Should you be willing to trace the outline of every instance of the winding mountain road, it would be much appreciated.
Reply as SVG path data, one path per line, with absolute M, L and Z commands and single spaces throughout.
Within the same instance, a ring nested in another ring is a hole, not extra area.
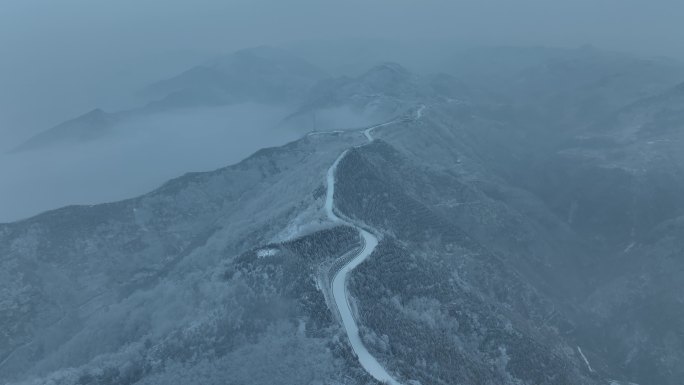
M 370 256 L 378 244 L 378 240 L 375 235 L 351 222 L 338 216 L 334 210 L 335 172 L 340 162 L 346 155 L 349 150 L 345 150 L 327 171 L 327 185 L 326 198 L 324 207 L 328 218 L 333 222 L 340 223 L 356 228 L 359 232 L 363 240 L 362 249 L 336 272 L 332 281 L 332 291 L 334 300 L 351 345 L 362 367 L 373 377 L 380 382 L 392 385 L 400 385 L 400 382 L 390 375 L 371 353 L 367 350 L 360 337 L 358 324 L 354 318 L 346 285 L 348 274 Z M 395 119 L 389 122 L 374 126 L 364 130 L 363 133 L 369 142 L 363 145 L 369 144 L 374 140 L 372 133 L 374 129 L 392 124 L 399 120 Z M 416 112 L 414 120 L 420 119 L 425 108 L 424 104 Z

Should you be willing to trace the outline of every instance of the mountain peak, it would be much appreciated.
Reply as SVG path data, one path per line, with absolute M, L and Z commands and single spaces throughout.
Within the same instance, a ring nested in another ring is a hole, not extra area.
M 267 46 L 242 49 L 229 54 L 219 56 L 201 65 L 192 68 L 174 77 L 150 85 L 147 89 L 148 94 L 164 98 L 181 91 L 186 95 L 190 93 L 199 97 L 199 100 L 190 100 L 189 105 L 201 104 L 203 100 L 215 100 L 214 96 L 217 92 L 223 95 L 221 103 L 228 104 L 243 102 L 272 103 L 290 102 L 298 99 L 312 86 L 327 75 L 321 69 L 284 49 Z
M 35 135 L 11 151 L 18 152 L 49 146 L 58 142 L 79 141 L 86 141 L 95 139 L 101 136 L 115 124 L 118 120 L 117 115 L 106 112 L 99 108 L 96 108 L 88 112 Z
M 365 78 L 380 76 L 389 76 L 397 78 L 407 79 L 412 76 L 411 72 L 401 65 L 397 63 L 391 62 L 385 62 L 380 64 L 373 67 L 365 73 L 362 77 Z
M 683 82 L 673 87 L 673 88 L 672 92 L 676 94 L 684 94 L 684 82 Z
M 103 121 L 111 119 L 111 114 L 110 114 L 99 108 L 96 108 L 74 119 L 73 121 L 79 120 L 84 121 Z

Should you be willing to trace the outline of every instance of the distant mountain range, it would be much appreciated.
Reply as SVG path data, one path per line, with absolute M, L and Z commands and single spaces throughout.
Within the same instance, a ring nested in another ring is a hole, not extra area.
M 575 50 L 495 48 L 455 51 L 448 59 L 443 72 L 435 75 L 417 75 L 399 64 L 390 62 L 373 66 L 358 76 L 330 76 L 322 69 L 283 49 L 264 46 L 238 51 L 196 66 L 176 76 L 149 85 L 141 92 L 152 101 L 144 106 L 130 110 L 106 113 L 98 109 L 40 133 L 18 146 L 14 151 L 24 151 L 64 143 L 75 143 L 98 139 L 112 130 L 116 124 L 149 115 L 200 107 L 217 107 L 242 103 L 280 104 L 293 110 L 288 122 L 306 131 L 314 128 L 311 120 L 317 112 L 345 108 L 372 121 L 382 121 L 404 111 L 418 100 L 437 100 L 465 101 L 486 108 L 497 108 L 502 113 L 518 115 L 503 117 L 507 120 L 535 117 L 525 124 L 538 124 L 541 120 L 578 126 L 580 122 L 600 118 L 603 111 L 610 111 L 665 89 L 684 74 L 684 67 L 667 60 L 647 59 L 603 51 L 590 47 Z
M 322 72 L 260 47 L 259 65 L 241 64 L 252 53 L 235 54 L 216 67 L 254 71 L 241 87 L 215 85 L 216 71 L 186 73 L 152 88 L 163 93 L 193 88 L 204 92 L 240 90 L 219 103 L 249 100 L 294 104 L 292 119 L 332 108 L 344 108 L 386 119 L 376 125 L 331 132 L 311 132 L 282 147 L 263 149 L 238 164 L 210 172 L 186 174 L 143 196 L 115 203 L 63 208 L 0 227 L 0 381 L 6 383 L 107 384 L 377 384 L 377 377 L 350 340 L 331 286 L 336 273 L 369 246 L 364 231 L 379 241 L 366 260 L 348 274 L 346 299 L 358 328 L 358 338 L 379 366 L 399 384 L 611 385 L 644 384 L 678 385 L 684 375 L 684 179 L 684 87 L 676 65 L 585 48 L 550 57 L 521 49 L 525 69 L 513 71 L 501 62 L 501 74 L 516 74 L 498 87 L 457 74 L 418 75 L 395 63 L 380 64 L 357 76 L 326 78 Z M 107 129 L 117 119 L 97 110 L 79 119 Z M 255 73 L 270 73 L 293 81 L 282 89 Z M 312 68 L 309 77 L 293 68 Z M 72 136 L 77 129 L 61 128 Z
M 284 50 L 270 47 L 260 47 L 252 49 L 246 49 L 218 58 L 173 77 L 148 86 L 145 92 L 162 99 L 152 105 L 162 108 L 184 107 L 198 105 L 227 104 L 243 102 L 274 103 L 295 103 L 304 96 L 315 83 L 325 78 L 326 74 L 320 69 Z
M 251 103 L 296 105 L 311 87 L 319 80 L 325 77 L 325 73 L 306 62 L 280 49 L 266 47 L 238 51 L 192 68 L 174 77 L 150 85 L 141 93 L 153 100 L 146 105 L 132 110 L 109 113 L 97 110 L 81 116 L 40 133 L 17 147 L 14 151 L 24 151 L 68 142 L 75 143 L 97 139 L 102 137 L 114 128 L 115 124 L 148 115 L 199 107 L 215 107 L 243 103 Z
M 95 140 L 107 134 L 120 121 L 120 117 L 116 114 L 107 113 L 98 108 L 83 115 L 60 124 L 46 131 L 37 134 L 18 146 L 12 151 L 19 152 L 44 147 L 48 147 L 57 144 L 67 142 L 81 142 Z

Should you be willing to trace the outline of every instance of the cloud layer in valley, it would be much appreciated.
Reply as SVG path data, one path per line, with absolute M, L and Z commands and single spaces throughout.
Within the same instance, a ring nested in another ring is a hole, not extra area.
M 279 145 L 296 138 L 300 133 L 277 126 L 287 112 L 280 108 L 249 104 L 228 107 L 196 109 L 148 116 L 130 121 L 114 127 L 114 132 L 96 141 L 61 145 L 45 149 L 0 155 L 0 223 L 24 218 L 49 209 L 71 204 L 91 204 L 128 198 L 149 191 L 169 179 L 187 172 L 209 170 L 237 162 L 262 147 Z

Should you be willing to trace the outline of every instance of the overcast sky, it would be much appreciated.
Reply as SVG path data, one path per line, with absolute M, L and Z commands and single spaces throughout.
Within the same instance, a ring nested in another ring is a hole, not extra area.
M 360 37 L 405 39 L 426 38 L 454 39 L 468 43 L 573 46 L 589 43 L 606 48 L 680 57 L 684 51 L 684 28 L 681 23 L 684 2 L 676 0 L 387 0 L 176 0 L 1 0 L 0 8 L 0 140 L 16 140 L 95 107 L 108 107 L 119 94 L 129 93 L 136 83 L 155 76 L 159 77 L 175 72 L 212 53 L 225 52 L 252 45 L 281 43 L 291 40 Z

